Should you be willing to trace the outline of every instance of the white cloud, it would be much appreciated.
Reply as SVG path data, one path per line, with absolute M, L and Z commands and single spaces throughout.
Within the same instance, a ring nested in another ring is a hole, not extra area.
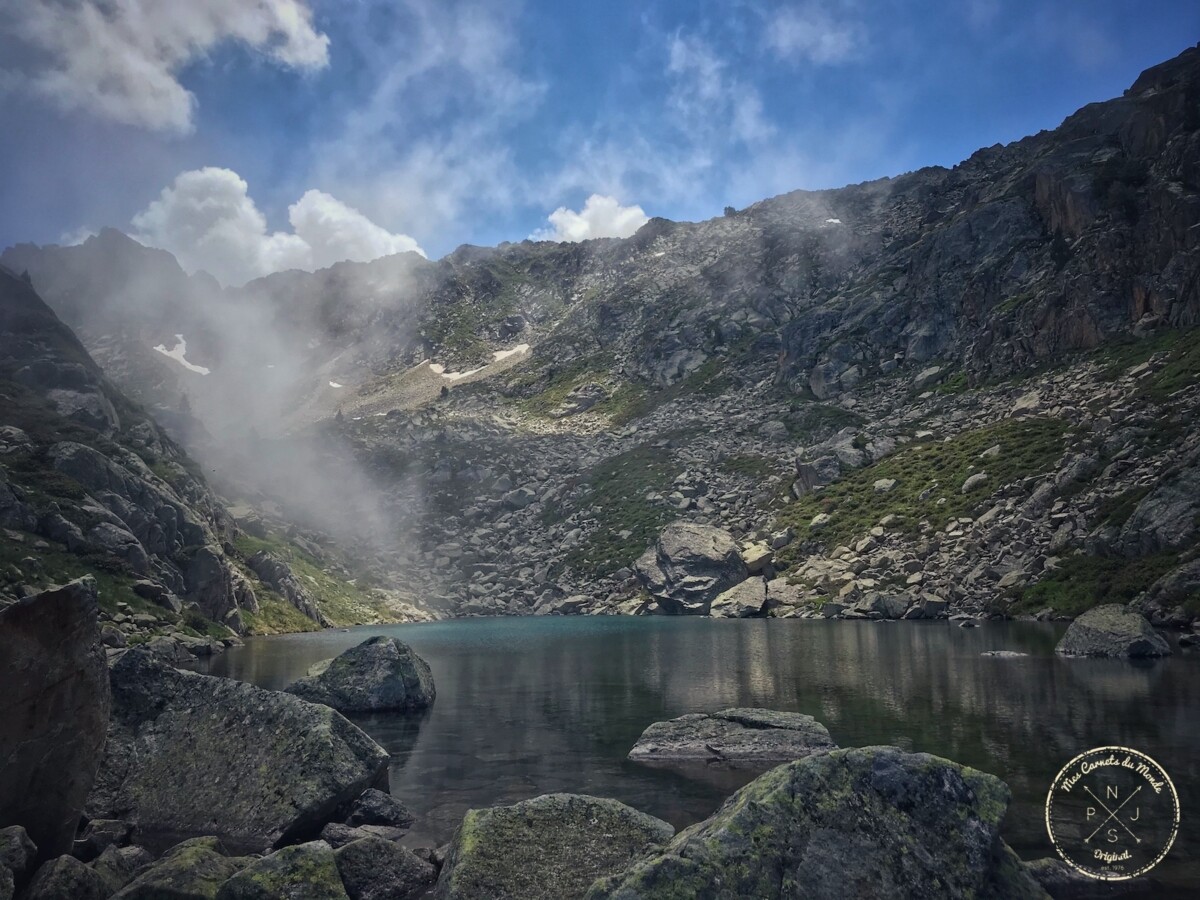
M 857 22 L 852 20 L 844 13 L 840 16 L 830 11 L 829 5 L 809 2 L 801 5 L 781 8 L 768 20 L 765 35 L 767 44 L 779 57 L 795 61 L 805 61 L 820 65 L 841 63 L 857 55 L 865 42 L 864 28 Z
M 561 206 L 547 217 L 553 228 L 538 230 L 531 237 L 536 240 L 576 242 L 594 238 L 609 237 L 624 238 L 632 235 L 649 220 L 640 205 L 621 206 L 616 198 L 594 194 L 586 200 L 583 210 L 577 212 Z
M 727 64 L 708 43 L 697 37 L 676 34 L 669 40 L 667 73 L 673 80 L 668 102 L 684 130 L 705 141 L 726 136 L 745 143 L 761 142 L 774 134 L 775 128 L 764 116 L 762 99 L 756 87 L 731 75 Z
M 314 29 L 306 0 L 81 0 L 23 0 L 5 4 L 0 29 L 0 48 L 16 41 L 27 64 L 19 69 L 0 69 L 0 87 L 23 88 L 50 99 L 66 112 L 80 111 L 122 123 L 155 130 L 183 133 L 190 132 L 195 98 L 178 80 L 179 72 L 225 41 L 240 41 L 284 66 L 316 70 L 328 65 L 328 38 Z
M 411 237 L 388 232 L 351 207 L 323 192 L 311 190 L 288 209 L 293 232 L 268 232 L 266 220 L 249 195 L 247 182 L 230 169 L 210 167 L 181 173 L 148 207 L 133 218 L 134 237 L 144 243 L 171 251 L 186 271 L 206 270 L 224 284 L 240 284 L 269 273 L 294 268 L 313 270 L 341 260 L 367 261 L 385 255 L 409 250 L 423 252 Z

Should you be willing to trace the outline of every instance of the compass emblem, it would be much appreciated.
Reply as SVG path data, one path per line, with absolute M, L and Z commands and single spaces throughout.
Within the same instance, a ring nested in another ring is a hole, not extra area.
M 1064 861 L 1083 874 L 1102 880 L 1125 880 L 1147 873 L 1167 855 L 1177 835 L 1180 816 L 1178 797 L 1173 783 L 1160 765 L 1144 753 L 1122 746 L 1097 747 L 1075 757 L 1058 773 L 1046 798 L 1046 823 L 1051 841 Z

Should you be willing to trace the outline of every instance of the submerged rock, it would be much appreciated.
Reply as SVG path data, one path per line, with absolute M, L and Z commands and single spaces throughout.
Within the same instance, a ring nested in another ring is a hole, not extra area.
M 759 900 L 802 897 L 857 898 L 1045 898 L 1045 894 L 1000 837 L 1000 828 L 1011 794 L 998 778 L 927 754 L 911 754 L 892 747 L 874 747 L 817 754 L 773 769 L 730 797 L 712 817 L 680 833 L 667 847 L 623 872 L 597 882 L 588 893 L 588 899 L 755 897 Z
M 347 895 L 338 872 L 332 847 L 320 840 L 284 848 L 251 863 L 224 883 L 216 893 L 216 900 L 277 900 L 282 897 L 291 900 L 346 900 Z
M 1171 651 L 1165 639 L 1156 632 L 1144 616 L 1120 604 L 1107 604 L 1093 608 L 1073 621 L 1056 647 L 1056 653 L 1069 656 L 1130 657 L 1156 657 L 1170 655 Z
M 109 716 L 109 683 L 105 652 L 101 643 L 95 582 L 89 578 L 33 595 L 0 610 L 0 632 L 5 642 L 0 657 L 0 722 L 0 822 L 23 825 L 44 859 L 70 852 L 78 822 L 101 757 Z
M 87 804 L 88 814 L 96 818 L 122 818 L 149 832 L 219 835 L 239 845 L 266 848 L 311 836 L 369 786 L 386 786 L 388 755 L 371 738 L 332 709 L 244 683 L 176 670 L 137 650 L 126 653 L 112 668 L 113 715 L 103 761 Z
M 435 895 L 444 900 L 472 900 L 485 897 L 491 900 L 567 900 L 582 897 L 596 878 L 615 873 L 672 837 L 674 829 L 667 823 L 637 811 L 614 800 L 571 794 L 550 794 L 505 807 L 469 811 L 457 831 L 438 880 Z
M 667 721 L 653 723 L 645 730 L 628 755 L 631 760 L 647 762 L 664 761 L 697 761 L 735 763 L 775 762 L 795 759 L 837 748 L 824 725 L 807 715 L 763 709 L 733 708 L 710 714 L 689 714 Z
M 707 615 L 713 601 L 724 592 L 747 579 L 750 573 L 731 534 L 719 528 L 691 523 L 675 523 L 664 529 L 653 547 L 649 548 L 635 563 L 635 571 L 644 586 L 667 614 Z
M 409 646 L 394 638 L 376 635 L 336 657 L 313 666 L 307 676 L 289 685 L 285 690 L 310 702 L 329 706 L 341 712 L 412 711 L 423 709 L 432 704 L 436 695 L 432 674 L 428 665 Z
M 401 801 L 382 791 L 375 789 L 368 789 L 354 801 L 345 824 L 352 827 L 361 826 L 388 826 L 398 828 L 409 828 L 414 822 L 414 816 Z

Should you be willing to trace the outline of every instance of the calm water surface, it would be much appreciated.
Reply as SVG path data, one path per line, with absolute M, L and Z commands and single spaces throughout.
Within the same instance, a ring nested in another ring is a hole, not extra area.
M 409 844 L 446 842 L 468 808 L 510 803 L 556 790 L 613 797 L 683 827 L 707 816 L 752 774 L 712 770 L 686 776 L 629 763 L 624 757 L 647 724 L 686 713 L 752 705 L 808 713 L 824 723 L 841 747 L 887 744 L 940 755 L 997 775 L 1009 784 L 1015 796 L 1006 823 L 1006 838 L 1024 859 L 1053 854 L 1042 819 L 1045 795 L 1056 772 L 1073 756 L 1096 745 L 1119 744 L 1145 751 L 1168 770 L 1180 794 L 1183 821 L 1173 852 L 1154 873 L 1178 889 L 1200 887 L 1200 658 L 1181 656 L 1142 666 L 1123 661 L 1058 659 L 1052 649 L 1063 627 L 1033 623 L 990 623 L 973 630 L 949 624 L 605 617 L 478 619 L 255 639 L 212 660 L 207 672 L 280 689 L 311 666 L 376 634 L 391 634 L 410 644 L 433 668 L 437 701 L 424 716 L 362 715 L 353 719 L 391 753 L 391 790 L 419 816 Z M 981 657 L 991 648 L 1031 653 L 1022 659 Z

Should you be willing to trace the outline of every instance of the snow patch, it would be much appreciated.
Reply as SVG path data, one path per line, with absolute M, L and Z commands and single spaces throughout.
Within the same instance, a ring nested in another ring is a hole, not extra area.
M 339 383 L 333 381 L 329 381 L 328 383 L 330 387 L 335 389 L 344 387 Z
M 186 359 L 186 342 L 182 334 L 176 334 L 176 345 L 168 350 L 164 344 L 157 345 L 152 349 L 178 362 L 187 369 L 202 375 L 209 375 L 212 371 L 205 367 L 193 364 Z
M 836 224 L 840 225 L 843 222 L 838 218 L 828 218 L 824 221 L 828 224 Z

